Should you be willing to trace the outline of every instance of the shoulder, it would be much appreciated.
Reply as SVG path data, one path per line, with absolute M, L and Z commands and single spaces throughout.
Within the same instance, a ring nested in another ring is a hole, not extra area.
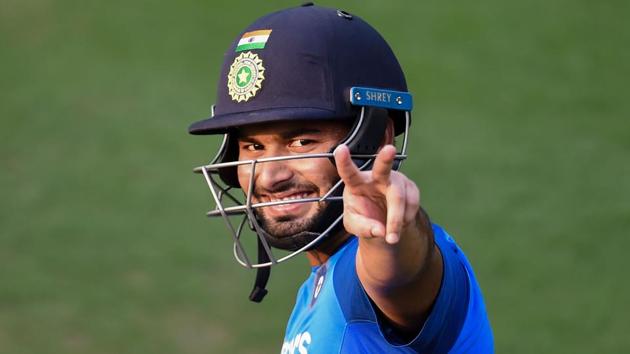
M 468 352 L 478 352 L 489 353 L 493 352 L 493 340 L 492 333 L 480 287 L 477 281 L 472 267 L 464 253 L 456 243 L 453 237 L 442 228 L 434 223 L 433 228 L 436 243 L 442 255 L 444 268 L 444 272 L 440 292 L 429 317 L 422 332 L 434 332 L 445 341 L 450 343 L 451 352 L 455 353 Z
M 433 352 L 437 353 L 456 352 L 492 352 L 492 350 L 477 351 L 481 348 L 492 348 L 492 335 L 481 292 L 476 280 L 471 266 L 464 254 L 451 236 L 438 225 L 433 225 L 435 240 L 442 256 L 444 271 L 439 293 L 429 316 L 420 332 L 410 343 L 397 340 L 396 331 L 380 321 L 371 301 L 365 292 L 358 278 L 355 265 L 358 242 L 352 240 L 334 256 L 333 281 L 334 291 L 342 313 L 348 323 L 373 323 L 382 340 L 393 347 L 413 349 L 418 352 Z

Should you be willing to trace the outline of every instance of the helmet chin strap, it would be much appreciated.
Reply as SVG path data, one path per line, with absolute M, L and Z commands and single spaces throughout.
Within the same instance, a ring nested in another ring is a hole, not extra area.
M 313 230 L 305 230 L 292 235 L 282 236 L 275 235 L 267 231 L 261 224 L 258 217 L 254 214 L 249 214 L 248 218 L 253 216 L 254 231 L 258 234 L 258 262 L 261 264 L 269 262 L 270 258 L 263 245 L 261 237 L 264 237 L 267 243 L 272 247 L 289 251 L 297 251 L 315 240 L 320 239 L 304 251 L 308 251 L 317 248 L 330 235 L 337 234 L 343 227 L 343 223 L 337 221 L 337 225 L 324 234 L 331 224 L 336 221 L 343 212 L 343 203 L 330 203 L 319 217 Z M 254 286 L 249 297 L 251 301 L 259 303 L 268 292 L 266 288 L 270 275 L 271 267 L 258 267 Z M 343 184 L 332 193 L 332 195 L 342 195 L 343 191 Z
M 271 267 L 263 267 L 257 269 L 256 277 L 254 287 L 251 292 L 249 296 L 250 301 L 260 303 L 268 292 L 266 288 L 270 275 Z M 261 239 L 259 237 L 258 242 L 258 263 L 265 263 L 270 261 L 269 257 L 263 246 Z
M 254 286 L 249 296 L 250 301 L 260 303 L 269 291 L 266 288 L 271 272 L 271 267 L 259 267 L 257 270 Z M 297 242 L 303 243 L 305 245 L 311 242 L 322 234 L 319 233 L 307 231 L 303 231 L 289 237 L 293 238 Z M 262 264 L 270 261 L 270 259 L 262 244 L 260 237 L 258 240 L 258 262 Z M 283 238 L 276 237 L 263 230 L 261 233 L 266 239 L 269 245 L 279 248 L 272 240 L 276 240 L 281 241 Z M 317 248 L 323 241 L 329 239 L 328 237 L 322 237 L 320 240 L 306 250 L 307 251 Z M 337 234 L 342 228 L 342 223 L 340 223 L 333 228 L 328 234 Z M 293 244 L 291 250 L 296 250 L 301 248 L 297 244 Z
M 258 261 L 260 264 L 269 262 L 270 258 L 263 245 L 260 236 L 264 237 L 270 246 L 290 251 L 296 251 L 323 235 L 321 233 L 310 231 L 302 231 L 293 235 L 282 237 L 274 236 L 261 227 L 256 231 L 259 233 L 258 244 Z M 254 286 L 249 296 L 250 300 L 258 303 L 262 301 L 264 297 L 268 292 L 266 288 L 270 275 L 271 267 L 259 267 L 257 270 Z M 329 230 L 328 234 L 321 238 L 315 243 L 304 251 L 308 251 L 316 248 L 325 240 L 330 238 L 326 236 L 337 234 L 342 228 L 343 223 L 339 222 L 333 229 Z

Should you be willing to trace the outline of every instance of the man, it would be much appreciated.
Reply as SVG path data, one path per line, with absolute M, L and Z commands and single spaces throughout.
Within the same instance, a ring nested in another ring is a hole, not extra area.
M 322 8 L 311 3 L 263 16 L 238 36 L 226 54 L 218 89 L 218 99 L 211 118 L 193 124 L 188 130 L 193 134 L 224 134 L 224 144 L 211 164 L 195 169 L 203 174 L 217 203 L 217 208 L 208 215 L 224 217 L 234 238 L 236 259 L 245 266 L 258 269 L 256 284 L 250 298 L 259 302 L 265 294 L 269 268 L 304 251 L 312 267 L 311 275 L 301 287 L 286 332 L 281 353 L 493 353 L 492 335 L 480 291 L 471 268 L 463 254 L 443 229 L 432 224 L 420 204 L 420 193 L 415 183 L 397 170 L 405 156 L 412 103 L 401 68 L 387 43 L 373 28 L 359 18 L 344 11 Z M 244 230 L 249 228 L 255 232 L 259 261 L 254 263 L 246 251 Z M 394 137 L 404 133 L 400 154 L 395 146 Z M 278 258 L 273 248 L 290 251 L 289 255 Z M 229 219 L 239 215 L 243 218 L 237 225 Z M 231 193 L 232 188 L 240 188 L 243 193 Z M 227 200 L 237 205 L 224 205 Z

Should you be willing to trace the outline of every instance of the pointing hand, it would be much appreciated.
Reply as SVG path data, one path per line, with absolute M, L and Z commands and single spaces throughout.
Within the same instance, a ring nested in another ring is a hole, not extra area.
M 392 170 L 396 149 L 393 145 L 385 145 L 377 155 L 372 170 L 361 172 L 351 159 L 348 147 L 341 144 L 334 152 L 336 166 L 339 174 L 345 185 L 343 196 L 344 206 L 344 227 L 349 232 L 363 238 L 384 238 L 387 243 L 396 244 L 400 239 L 401 234 L 411 225 L 415 224 L 415 220 L 420 206 L 420 196 L 417 185 L 401 173 Z

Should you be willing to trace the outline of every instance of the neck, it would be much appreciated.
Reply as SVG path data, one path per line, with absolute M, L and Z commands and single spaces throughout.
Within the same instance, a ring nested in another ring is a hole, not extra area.
M 344 231 L 346 230 L 341 230 L 342 232 L 331 237 L 330 237 L 319 245 L 317 248 L 306 252 L 307 258 L 311 266 L 318 266 L 324 264 L 339 248 L 351 235 Z

